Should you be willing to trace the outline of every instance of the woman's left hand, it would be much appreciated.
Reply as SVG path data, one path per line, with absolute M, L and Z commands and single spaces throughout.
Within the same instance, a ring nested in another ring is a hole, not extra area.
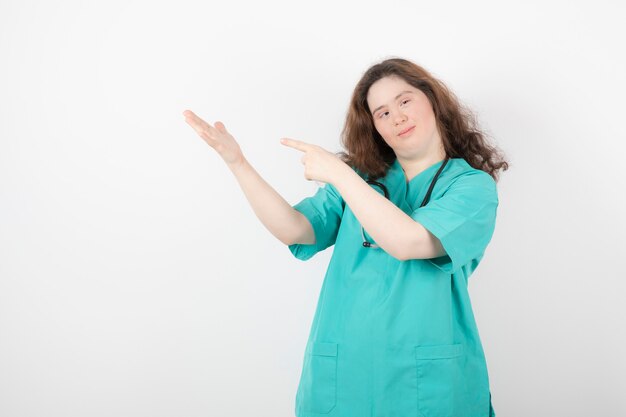
M 281 143 L 286 146 L 296 149 L 304 153 L 301 159 L 302 163 L 305 167 L 304 177 L 308 180 L 320 181 L 333 184 L 337 179 L 341 172 L 347 165 L 339 157 L 332 153 L 317 145 L 311 144 L 293 139 L 286 138 L 282 138 Z

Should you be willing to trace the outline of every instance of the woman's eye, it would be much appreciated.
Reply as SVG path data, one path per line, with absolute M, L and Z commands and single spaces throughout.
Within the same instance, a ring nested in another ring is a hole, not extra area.
M 409 102 L 410 100 L 411 99 L 406 99 L 402 101 L 402 104 L 405 104 Z
M 382 117 L 387 115 L 388 113 L 389 112 L 384 112 L 380 114 L 379 117 L 379 118 L 383 118 Z

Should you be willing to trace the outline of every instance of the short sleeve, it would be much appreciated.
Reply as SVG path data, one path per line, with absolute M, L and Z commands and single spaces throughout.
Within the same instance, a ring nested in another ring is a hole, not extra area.
M 445 273 L 453 273 L 463 266 L 473 262 L 474 266 L 480 261 L 489 242 L 494 232 L 498 200 L 496 184 L 492 177 L 485 172 L 476 170 L 459 177 L 458 176 L 440 198 L 431 201 L 426 205 L 413 211 L 411 217 L 439 239 L 447 255 L 428 260 Z
M 315 236 L 315 244 L 293 244 L 288 246 L 293 255 L 300 260 L 306 260 L 335 243 L 341 221 L 343 214 L 345 204 L 341 196 L 334 186 L 325 183 L 324 187 L 320 187 L 313 196 L 307 197 L 292 207 L 300 212 L 308 219 L 312 226 Z

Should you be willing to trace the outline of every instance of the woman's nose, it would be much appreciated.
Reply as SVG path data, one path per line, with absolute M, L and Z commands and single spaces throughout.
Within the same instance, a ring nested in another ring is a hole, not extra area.
M 395 121 L 396 125 L 404 122 L 405 120 L 406 122 L 406 117 L 403 112 L 400 111 L 396 113 L 395 117 Z

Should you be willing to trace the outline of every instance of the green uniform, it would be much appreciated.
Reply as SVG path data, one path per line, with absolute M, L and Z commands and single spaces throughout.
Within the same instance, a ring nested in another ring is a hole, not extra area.
M 438 258 L 400 261 L 379 248 L 367 248 L 362 245 L 361 225 L 336 189 L 329 183 L 293 207 L 309 218 L 317 240 L 313 245 L 293 244 L 288 247 L 296 258 L 305 260 L 334 244 L 334 250 L 321 289 L 304 356 L 303 367 L 296 396 L 295 413 L 297 417 L 335 416 L 340 417 L 482 417 L 495 416 L 491 402 L 487 367 L 468 293 L 468 279 L 481 260 L 494 231 L 498 201 L 496 182 L 486 172 L 472 168 L 462 157 L 449 160 L 437 181 L 428 204 L 419 207 L 430 183 L 443 161 L 435 163 L 407 182 L 399 161 L 395 161 L 384 177 L 377 179 L 388 188 L 391 201 L 404 212 L 427 229 L 440 240 L 447 254 Z M 368 242 L 376 242 L 365 231 Z M 381 188 L 373 186 L 381 195 Z

